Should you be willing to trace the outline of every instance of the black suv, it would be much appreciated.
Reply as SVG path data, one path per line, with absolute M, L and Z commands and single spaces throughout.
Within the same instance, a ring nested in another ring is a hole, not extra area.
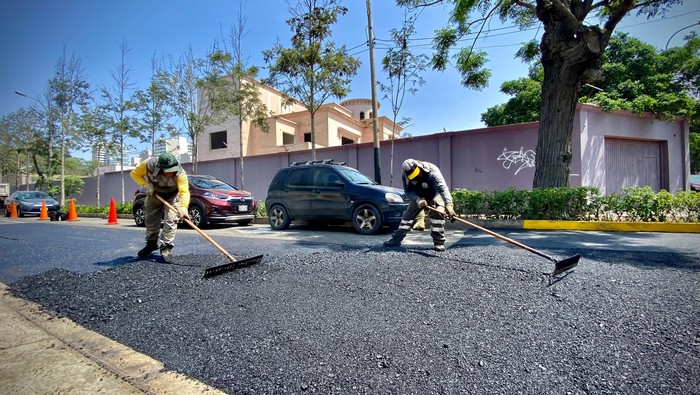
M 351 221 L 356 231 L 361 234 L 376 234 L 383 225 L 397 227 L 408 204 L 403 190 L 378 184 L 354 168 L 346 166 L 344 162 L 338 162 L 328 159 L 320 161 L 295 162 L 289 167 L 279 170 L 270 184 L 267 197 L 265 201 L 271 228 L 277 230 L 287 229 L 291 222 L 296 220 L 332 222 L 342 222 Z

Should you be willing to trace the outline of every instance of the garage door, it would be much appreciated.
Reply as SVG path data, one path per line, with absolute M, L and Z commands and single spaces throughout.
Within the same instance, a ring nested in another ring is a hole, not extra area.
M 662 152 L 663 142 L 616 139 L 605 138 L 606 187 L 606 193 L 620 192 L 624 187 L 641 187 L 648 186 L 655 191 L 662 189 L 662 167 L 663 163 Z

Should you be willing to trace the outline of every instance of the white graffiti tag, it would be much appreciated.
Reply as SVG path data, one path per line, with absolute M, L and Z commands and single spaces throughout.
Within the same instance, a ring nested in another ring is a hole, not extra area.
M 514 165 L 520 165 L 517 169 L 514 174 L 517 175 L 522 169 L 526 168 L 530 168 L 535 166 L 535 152 L 531 150 L 524 151 L 522 146 L 519 151 L 508 151 L 504 147 L 503 153 L 496 159 L 503 162 L 502 164 L 505 169 L 510 169 Z

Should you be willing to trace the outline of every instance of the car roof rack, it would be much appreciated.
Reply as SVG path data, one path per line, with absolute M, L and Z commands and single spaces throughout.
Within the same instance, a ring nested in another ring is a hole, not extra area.
M 344 165 L 347 163 L 345 162 L 337 162 L 336 163 L 334 159 L 326 159 L 322 160 L 305 161 L 301 162 L 292 162 L 290 166 L 299 166 L 306 165 L 321 164 L 340 165 Z

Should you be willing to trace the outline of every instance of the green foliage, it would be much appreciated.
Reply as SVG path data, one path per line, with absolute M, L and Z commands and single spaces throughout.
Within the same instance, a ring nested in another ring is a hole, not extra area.
M 700 132 L 695 133 L 690 133 L 689 136 L 690 160 L 691 174 L 700 174 Z
M 199 86 L 205 89 L 208 93 L 211 108 L 215 122 L 220 122 L 235 116 L 240 117 L 240 123 L 250 120 L 264 132 L 269 132 L 269 125 L 267 121 L 270 114 L 266 106 L 261 99 L 256 80 L 257 72 L 257 67 L 244 67 L 240 59 L 233 58 L 231 54 L 216 50 L 209 55 L 209 61 L 212 66 L 200 82 Z
M 268 216 L 265 203 L 261 200 L 259 200 L 258 203 L 255 215 L 256 218 L 264 218 Z
M 161 139 L 175 136 L 177 129 L 169 120 L 174 114 L 173 108 L 168 105 L 169 101 L 169 94 L 167 73 L 163 68 L 160 62 L 154 57 L 151 61 L 152 73 L 150 84 L 145 90 L 138 90 L 133 94 L 134 110 L 138 115 L 136 126 L 138 128 L 141 141 L 151 143 L 151 150 L 155 150 L 155 142 Z
M 66 175 L 64 179 L 64 183 L 65 193 L 67 196 L 72 195 L 81 195 L 83 192 L 83 187 L 85 183 L 81 177 L 72 175 Z
M 649 187 L 637 188 L 626 188 L 620 193 L 601 195 L 596 187 L 558 187 L 556 188 L 536 188 L 530 191 L 511 188 L 504 191 L 472 191 L 464 189 L 458 189 L 452 192 L 456 212 L 460 215 L 470 218 L 519 220 L 579 220 L 645 222 L 700 222 L 700 193 L 692 192 L 679 192 L 674 195 L 666 191 L 653 192 Z
M 109 215 L 110 206 L 101 207 L 75 204 L 75 209 L 78 214 L 102 214 Z M 115 210 L 117 214 L 132 214 L 132 205 L 131 201 L 126 203 L 115 203 Z
M 264 82 L 281 90 L 289 99 L 296 99 L 310 112 L 311 126 L 312 159 L 315 159 L 315 113 L 330 97 L 343 98 L 350 92 L 351 78 L 355 76 L 361 62 L 348 54 L 344 45 L 338 48 L 331 39 L 331 26 L 337 22 L 338 16 L 347 14 L 347 8 L 339 5 L 340 0 L 304 0 L 299 2 L 296 8 L 290 10 L 292 16 L 287 22 L 294 34 L 291 39 L 292 48 L 285 48 L 278 42 L 273 48 L 263 52 L 265 62 L 269 65 L 269 77 Z
M 663 119 L 670 120 L 679 117 L 689 117 L 694 125 L 700 123 L 700 115 L 698 101 L 693 99 L 698 91 L 696 83 L 700 80 L 700 67 L 691 66 L 700 63 L 698 52 L 700 45 L 700 38 L 694 37 L 690 38 L 683 47 L 670 49 L 665 51 L 657 51 L 654 47 L 624 33 L 618 33 L 611 37 L 608 47 L 601 61 L 601 80 L 595 83 L 595 88 L 585 84 L 581 89 L 579 102 L 585 102 L 599 105 L 606 111 L 627 110 L 637 114 L 644 112 L 651 112 Z M 481 116 L 481 120 L 489 126 L 501 125 L 535 121 L 539 120 L 543 74 L 543 67 L 536 63 L 531 70 L 528 77 L 504 82 L 501 86 L 502 93 L 512 96 L 506 103 L 491 107 Z M 530 42 L 519 53 L 522 58 L 533 59 L 532 51 L 536 49 Z
M 455 212 L 468 216 L 472 216 L 484 214 L 488 211 L 490 194 L 482 191 L 473 191 L 465 189 L 458 189 L 452 192 L 454 203 Z

